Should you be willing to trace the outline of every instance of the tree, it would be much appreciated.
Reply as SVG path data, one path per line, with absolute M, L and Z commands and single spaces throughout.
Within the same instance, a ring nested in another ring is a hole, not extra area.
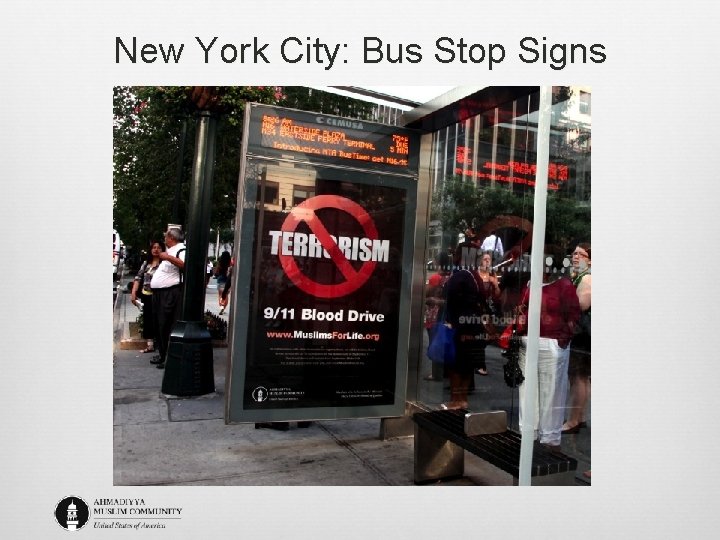
M 505 187 L 481 187 L 474 182 L 465 180 L 460 176 L 453 176 L 445 179 L 433 195 L 431 209 L 431 220 L 438 220 L 444 233 L 444 247 L 451 245 L 459 233 L 463 233 L 468 226 L 479 228 L 492 219 L 501 215 L 516 216 L 530 221 L 534 220 L 534 190 L 514 192 Z M 547 197 L 545 242 L 568 250 L 573 242 L 590 241 L 590 207 L 556 193 L 550 192 Z
M 191 173 L 195 131 L 194 108 L 188 97 L 188 87 L 115 87 L 114 92 L 114 225 L 129 245 L 141 248 L 161 233 L 169 222 L 185 223 L 188 197 L 187 182 Z M 229 87 L 223 91 L 224 114 L 218 128 L 214 182 L 213 222 L 228 223 L 234 210 L 234 196 L 238 175 L 242 112 L 247 101 L 276 104 L 283 95 L 276 87 Z M 173 206 L 177 190 L 180 205 L 175 212 Z M 181 137 L 185 130 L 184 145 Z
M 497 187 L 480 188 L 475 182 L 465 180 L 460 176 L 456 175 L 445 179 L 438 190 L 433 195 L 432 202 L 431 219 L 439 220 L 443 229 L 455 232 L 463 232 L 467 226 L 479 227 L 486 221 L 497 215 L 516 215 L 530 219 L 532 214 L 532 199 L 528 200 L 525 194 L 518 195 L 505 188 Z
M 188 97 L 188 87 L 115 87 L 113 96 L 114 164 L 114 226 L 128 245 L 141 250 L 162 232 L 169 222 L 185 223 L 188 199 L 187 182 L 191 174 L 195 135 L 194 108 Z M 365 119 L 370 117 L 373 106 L 365 102 L 304 87 L 285 87 L 260 86 L 256 87 L 219 87 L 222 95 L 220 102 L 223 111 L 217 131 L 214 176 L 212 222 L 223 236 L 235 214 L 240 161 L 243 111 L 247 102 L 255 102 Z M 179 189 L 179 205 L 176 216 L 172 208 Z

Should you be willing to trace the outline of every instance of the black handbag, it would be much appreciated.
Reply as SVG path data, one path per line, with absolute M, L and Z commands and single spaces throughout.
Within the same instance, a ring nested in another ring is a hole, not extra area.
M 520 338 L 517 334 L 515 329 L 515 325 L 513 322 L 513 327 L 507 350 L 503 354 L 507 359 L 503 369 L 504 380 L 507 386 L 511 388 L 515 388 L 522 384 L 525 378 L 519 366 Z
M 576 334 L 586 334 L 587 336 L 591 336 L 591 313 L 590 309 L 582 312 L 579 320 L 576 326 Z

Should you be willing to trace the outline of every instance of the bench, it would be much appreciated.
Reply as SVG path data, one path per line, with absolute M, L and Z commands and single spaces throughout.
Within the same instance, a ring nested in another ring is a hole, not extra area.
M 518 484 L 521 438 L 520 434 L 503 426 L 491 433 L 482 433 L 482 423 L 488 424 L 481 415 L 492 420 L 490 424 L 497 423 L 497 413 L 470 413 L 466 410 L 440 410 L 428 412 L 416 413 L 412 417 L 415 424 L 414 457 L 414 480 L 417 485 L 433 481 L 462 477 L 464 473 L 464 449 L 513 476 L 514 485 Z M 531 469 L 532 485 L 573 485 L 577 468 L 577 460 L 558 452 L 552 452 L 535 441 Z M 479 430 L 467 429 L 470 425 L 481 426 Z M 478 431 L 482 434 L 468 435 L 467 430 L 471 433 Z M 505 419 L 505 412 L 500 412 L 500 418 Z

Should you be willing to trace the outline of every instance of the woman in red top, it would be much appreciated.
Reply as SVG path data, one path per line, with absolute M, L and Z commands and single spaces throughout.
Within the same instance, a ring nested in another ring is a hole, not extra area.
M 538 355 L 538 399 L 536 403 L 536 420 L 535 427 L 540 442 L 553 450 L 559 450 L 568 388 L 567 373 L 571 339 L 574 334 L 576 324 L 580 316 L 580 306 L 574 285 L 568 278 L 560 274 L 553 258 L 548 256 L 543 278 Z M 524 336 L 519 361 L 521 369 L 525 371 L 527 338 Z M 524 395 L 527 383 L 525 382 L 519 387 L 520 401 L 520 424 L 522 427 Z M 520 308 L 522 314 L 527 314 L 528 294 L 526 294 Z
M 481 289 L 481 294 L 488 306 L 498 306 L 501 293 L 498 280 L 492 269 L 492 263 L 493 251 L 486 251 L 481 255 L 480 262 L 477 272 L 478 279 L 478 284 Z M 485 358 L 484 350 L 480 361 L 475 369 L 475 373 L 487 377 L 488 373 Z M 487 314 L 490 315 L 495 315 L 494 311 Z M 490 340 L 485 340 L 486 343 Z

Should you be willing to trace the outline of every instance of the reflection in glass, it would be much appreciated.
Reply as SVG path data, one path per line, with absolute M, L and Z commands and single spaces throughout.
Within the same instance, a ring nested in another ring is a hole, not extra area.
M 479 280 L 482 289 L 489 280 L 497 283 L 497 289 L 481 295 L 483 323 L 476 333 L 487 338 L 489 332 L 500 332 L 514 321 L 529 280 L 529 255 L 533 233 L 539 95 L 535 93 L 501 104 L 433 133 L 431 156 L 431 204 L 427 244 L 426 301 L 439 298 L 447 302 L 448 286 L 438 289 L 439 257 L 448 257 L 456 263 L 446 279 L 449 283 L 455 273 L 471 271 Z M 546 268 L 551 282 L 562 280 L 563 291 L 576 292 L 571 281 L 579 270 L 570 264 L 573 252 L 579 243 L 590 242 L 591 174 L 591 142 L 590 87 L 554 87 L 553 94 L 545 241 L 547 254 L 553 258 Z M 503 380 L 504 353 L 491 338 L 482 347 L 484 354 L 470 354 L 471 374 L 462 385 L 453 382 L 453 367 L 434 365 L 424 356 L 418 371 L 418 400 L 431 408 L 454 407 L 465 400 L 469 411 L 506 410 L 510 427 L 517 430 L 519 420 L 518 389 L 510 389 Z M 585 436 L 572 439 L 574 456 L 589 460 L 589 415 L 589 373 L 579 390 L 573 410 L 581 409 Z M 578 419 L 567 410 L 568 378 L 569 349 L 564 347 L 555 375 L 561 392 L 556 397 L 564 403 L 555 404 L 561 427 L 564 420 Z M 486 241 L 494 236 L 502 243 L 502 255 L 490 253 L 491 267 L 482 261 L 483 251 L 494 251 Z M 471 282 L 467 280 L 464 294 L 471 295 Z M 430 335 L 426 331 L 422 351 L 426 350 Z M 426 310 L 425 328 L 433 321 Z M 558 431 L 557 418 L 553 422 L 553 432 Z

